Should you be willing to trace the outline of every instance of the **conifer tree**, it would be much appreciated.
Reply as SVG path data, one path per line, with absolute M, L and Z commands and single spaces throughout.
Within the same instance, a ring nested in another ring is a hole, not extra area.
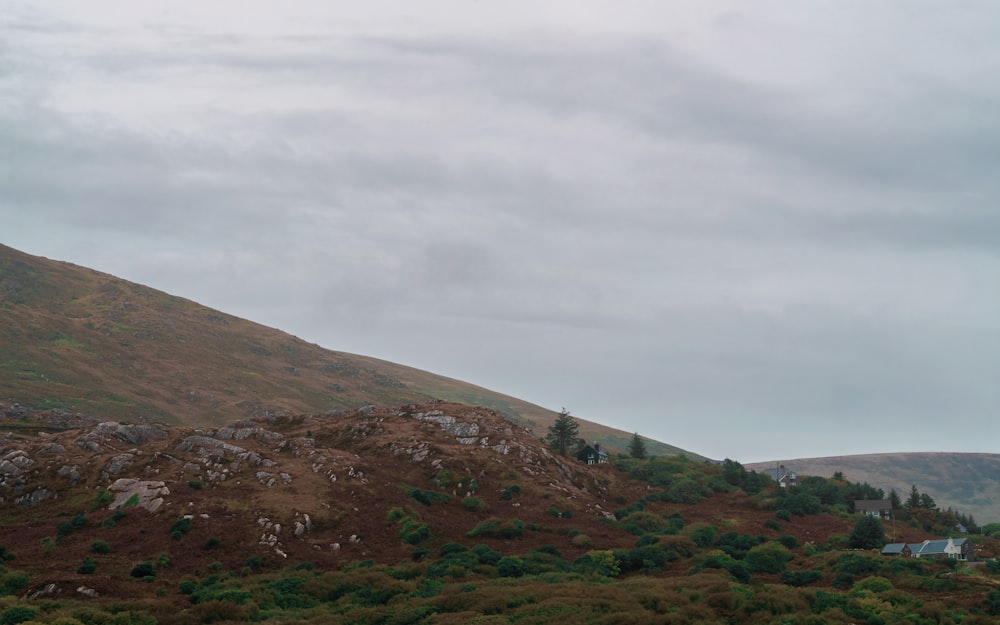
M 559 454 L 564 456 L 575 449 L 581 442 L 577 435 L 579 429 L 579 425 L 576 421 L 564 407 L 556 420 L 548 429 L 548 434 L 545 440 L 554 451 Z
M 634 433 L 628 449 L 629 454 L 632 458 L 641 459 L 646 458 L 647 454 L 644 441 L 639 437 L 638 433 Z

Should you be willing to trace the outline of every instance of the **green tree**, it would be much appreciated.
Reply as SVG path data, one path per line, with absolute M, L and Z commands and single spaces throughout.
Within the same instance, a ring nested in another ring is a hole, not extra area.
M 647 453 L 644 441 L 640 437 L 638 433 L 634 433 L 633 437 L 629 445 L 628 451 L 630 456 L 637 459 L 646 459 Z
M 916 486 L 912 484 L 911 488 L 911 492 L 903 508 L 908 512 L 921 508 L 921 501 L 920 494 Z
M 579 424 L 564 407 L 556 420 L 548 429 L 548 434 L 545 440 L 554 451 L 561 455 L 566 455 L 579 445 L 581 441 L 578 437 Z
M 889 501 L 891 509 L 894 511 L 902 509 L 902 503 L 899 496 L 893 488 L 889 494 Z
M 858 519 L 852 532 L 849 537 L 848 542 L 849 547 L 855 549 L 874 549 L 883 547 L 887 542 L 881 521 L 877 518 L 872 516 L 865 515 Z

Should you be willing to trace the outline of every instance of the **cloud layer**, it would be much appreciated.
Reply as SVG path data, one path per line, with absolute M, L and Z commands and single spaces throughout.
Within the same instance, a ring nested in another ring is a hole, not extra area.
M 1000 178 L 993 172 L 1000 156 L 997 11 L 989 2 L 915 12 L 909 3 L 821 3 L 807 9 L 738 3 L 652 4 L 554 3 L 547 8 L 439 2 L 331 9 L 326 3 L 225 3 L 170 2 L 131 6 L 17 3 L 0 18 L 0 201 L 5 244 L 100 269 L 289 331 L 326 347 L 371 355 L 446 374 L 716 457 L 748 460 L 906 450 L 992 451 L 1000 396 Z

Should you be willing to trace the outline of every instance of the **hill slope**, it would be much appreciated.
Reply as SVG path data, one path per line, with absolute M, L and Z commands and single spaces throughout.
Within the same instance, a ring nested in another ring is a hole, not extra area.
M 759 495 L 749 495 L 732 484 L 758 481 L 740 468 L 673 457 L 590 466 L 554 455 L 528 432 L 489 409 L 435 402 L 394 408 L 365 408 L 320 415 L 265 416 L 218 428 L 96 422 L 59 413 L 39 419 L 0 416 L 0 429 L 17 428 L 0 438 L 0 526 L 9 529 L 0 540 L 0 620 L 11 623 L 32 619 L 46 623 L 134 623 L 184 625 L 219 622 L 408 623 L 423 625 L 500 622 L 565 623 L 568 616 L 589 623 L 774 623 L 776 614 L 786 623 L 952 622 L 940 614 L 967 614 L 983 605 L 1000 572 L 937 562 L 909 561 L 845 547 L 858 516 L 827 513 L 780 513 L 796 496 L 764 480 Z M 917 543 L 929 535 L 911 526 L 899 526 L 898 539 Z M 990 557 L 1000 551 L 1000 540 L 982 539 L 976 553 Z M 913 610 L 926 604 L 928 620 L 912 620 Z M 969 617 L 962 624 L 993 622 Z
M 849 480 L 856 482 L 866 482 L 888 494 L 893 488 L 904 501 L 914 485 L 922 492 L 929 494 L 941 509 L 950 507 L 971 515 L 981 524 L 1000 521 L 1000 454 L 968 453 L 887 453 L 786 460 L 780 461 L 800 475 L 828 477 L 839 471 Z M 747 468 L 759 471 L 775 467 L 776 462 L 746 464 Z
M 188 300 L 86 268 L 33 256 L 0 245 L 0 312 L 4 320 L 0 332 L 0 397 L 34 408 L 60 409 L 112 418 L 204 426 L 219 425 L 247 417 L 278 413 L 314 413 L 373 404 L 392 405 L 442 399 L 493 408 L 543 435 L 557 414 L 542 407 L 467 383 L 378 359 L 324 349 L 288 334 L 199 305 Z M 581 420 L 580 435 L 623 450 L 631 434 Z M 654 441 L 646 442 L 651 454 L 689 453 Z

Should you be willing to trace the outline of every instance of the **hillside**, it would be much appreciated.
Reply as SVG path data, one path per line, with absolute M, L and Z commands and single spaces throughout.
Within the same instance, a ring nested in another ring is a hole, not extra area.
M 240 622 L 414 624 L 435 625 L 502 622 L 679 623 L 787 623 L 899 623 L 990 623 L 980 613 L 1000 575 L 987 568 L 883 557 L 874 552 L 846 549 L 857 517 L 820 510 L 799 514 L 795 496 L 731 463 L 720 465 L 677 457 L 589 466 L 554 455 L 528 432 L 491 410 L 440 401 L 417 405 L 255 418 L 216 428 L 93 421 L 60 413 L 0 420 L 0 491 L 0 623 L 32 621 L 62 625 L 132 623 L 175 625 Z M 898 539 L 916 543 L 929 536 L 915 527 L 900 526 Z M 979 557 L 996 556 L 1000 541 L 985 538 L 976 544 Z
M 492 408 L 543 436 L 556 415 L 553 411 L 461 381 L 369 357 L 324 349 L 294 336 L 177 297 L 94 270 L 33 256 L 0 245 L 0 369 L 0 398 L 29 410 L 54 409 L 133 421 L 139 420 L 198 426 L 217 426 L 247 417 L 286 413 L 316 413 L 371 404 L 394 405 L 439 399 Z M 615 449 L 625 449 L 632 434 L 580 419 L 580 435 Z M 650 439 L 646 449 L 655 454 L 691 453 Z
M 904 500 L 915 484 L 921 492 L 929 494 L 941 509 L 950 507 L 971 515 L 981 524 L 1000 521 L 1000 454 L 968 453 L 887 453 L 784 460 L 780 462 L 800 475 L 829 477 L 840 471 L 848 481 L 866 482 L 888 494 L 893 488 Z M 775 462 L 746 464 L 747 468 L 760 471 L 776 466 Z

